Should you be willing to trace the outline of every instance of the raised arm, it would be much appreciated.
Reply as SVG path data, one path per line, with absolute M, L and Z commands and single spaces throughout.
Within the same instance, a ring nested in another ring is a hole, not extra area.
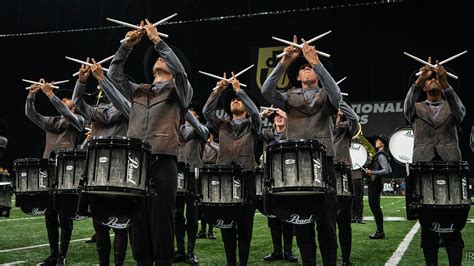
M 46 128 L 48 117 L 42 115 L 37 112 L 35 108 L 35 97 L 38 90 L 40 90 L 40 86 L 38 85 L 32 85 L 26 100 L 25 109 L 25 114 L 27 118 L 43 130 L 46 130 Z
M 246 92 L 241 89 L 240 89 L 236 91 L 236 93 L 237 97 L 241 100 L 249 116 L 253 128 L 257 134 L 259 134 L 261 130 L 262 122 L 261 120 L 259 111 L 255 104 L 246 93 Z
M 209 125 L 217 132 L 219 132 L 219 128 L 220 124 L 223 121 L 217 117 L 216 110 L 219 100 L 220 94 L 221 93 L 217 91 L 213 91 L 210 95 L 204 107 L 203 108 L 203 114 Z
M 466 109 L 461 100 L 457 95 L 451 86 L 450 85 L 447 89 L 443 90 L 444 95 L 450 107 L 452 114 L 460 125 L 466 114 Z
M 281 109 L 286 111 L 286 102 L 287 98 L 286 94 L 280 93 L 282 92 L 277 91 L 277 84 L 281 76 L 285 74 L 286 67 L 279 62 L 267 78 L 262 86 L 262 94 L 266 100 L 275 106 Z
M 86 83 L 81 83 L 78 79 L 77 81 L 74 90 L 72 98 L 74 108 L 75 108 L 78 113 L 84 116 L 84 117 L 87 121 L 91 121 L 91 117 L 95 109 L 91 106 L 85 101 L 83 96 L 86 89 Z
M 203 140 L 207 140 L 209 133 L 209 132 L 208 128 L 201 123 L 199 121 L 192 113 L 188 110 L 185 116 L 185 120 L 192 126 L 195 131 Z
M 411 123 L 414 121 L 416 108 L 416 103 L 422 90 L 420 87 L 416 86 L 415 82 L 409 89 L 404 101 L 404 114 L 407 120 Z
M 326 89 L 330 102 L 336 110 L 339 108 L 340 103 L 342 99 L 342 95 L 340 89 L 330 74 L 325 68 L 322 63 L 318 62 L 320 63 L 313 65 L 313 68 L 317 75 L 319 80 L 324 88 Z
M 358 116 L 354 111 L 345 101 L 341 101 L 340 105 L 339 107 L 346 118 L 349 124 L 349 128 L 351 133 L 351 136 L 354 136 L 358 130 L 359 124 L 358 122 L 359 118 Z

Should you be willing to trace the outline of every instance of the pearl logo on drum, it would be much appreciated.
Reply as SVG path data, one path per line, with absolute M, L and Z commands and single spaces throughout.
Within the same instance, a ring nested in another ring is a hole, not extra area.
M 233 227 L 234 225 L 234 221 L 233 221 L 229 224 L 225 224 L 224 221 L 225 220 L 219 219 L 216 222 L 215 227 L 223 229 L 229 229 Z
M 39 188 L 46 188 L 45 183 L 44 185 L 44 181 L 47 177 L 48 176 L 47 171 L 41 170 L 39 170 Z
M 446 228 L 441 227 L 440 223 L 436 222 L 434 222 L 431 227 L 430 230 L 437 233 L 451 233 L 455 232 L 454 224 L 451 224 L 451 226 Z
M 133 171 L 134 169 L 138 169 L 139 165 L 138 158 L 135 157 L 134 159 L 130 158 L 131 154 L 129 154 L 128 159 L 127 179 L 127 182 L 129 182 L 135 185 L 136 185 L 136 183 L 133 179 Z
M 184 187 L 184 174 L 180 172 L 179 171 L 177 176 L 178 178 L 178 183 L 177 185 L 179 189 L 183 189 Z
M 313 215 L 311 215 L 306 219 L 300 219 L 300 216 L 297 214 L 291 214 L 289 219 L 286 219 L 286 222 L 297 225 L 307 224 L 312 223 L 312 219 Z
M 234 177 L 233 178 L 233 199 L 240 199 L 239 194 L 238 196 L 238 191 L 241 186 L 240 181 Z
M 41 210 L 40 210 L 37 208 L 33 208 L 30 213 L 32 215 L 44 215 L 46 210 L 47 209 Z
M 116 217 L 109 217 L 108 220 L 108 222 L 102 223 L 103 225 L 108 226 L 115 229 L 123 229 L 128 227 L 130 223 L 131 219 L 127 219 L 125 223 L 120 223 L 118 218 Z

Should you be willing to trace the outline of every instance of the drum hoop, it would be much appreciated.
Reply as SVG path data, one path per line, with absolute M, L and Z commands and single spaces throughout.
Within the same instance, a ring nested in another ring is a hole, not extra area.
M 306 149 L 311 150 L 315 150 L 322 151 L 326 152 L 326 147 L 319 141 L 315 139 L 291 139 L 289 140 L 283 140 L 273 141 L 266 147 L 266 151 L 278 150 L 285 149 L 294 148 L 302 150 Z
M 218 203 L 204 202 L 200 202 L 199 200 L 198 205 L 198 206 L 209 207 L 237 207 L 241 206 L 245 204 L 245 202 L 235 203 Z
M 224 165 L 208 164 L 204 164 L 199 167 L 199 171 L 202 172 L 200 171 L 212 172 L 218 170 L 229 170 L 232 172 L 237 171 L 241 171 L 245 168 L 241 165 Z M 219 171 L 222 172 L 224 171 Z
M 142 195 L 146 194 L 146 191 L 144 190 L 132 188 L 119 187 L 115 186 L 85 186 L 84 189 L 85 192 L 88 193 L 96 191 L 101 192 L 123 192 L 127 193 L 131 192 L 131 194 L 138 195 Z M 108 188 L 109 189 L 104 189 L 104 188 Z
M 435 168 L 438 170 L 443 170 L 437 168 L 445 168 L 450 169 L 454 168 L 458 169 L 461 167 L 467 167 L 469 170 L 469 163 L 466 161 L 433 161 L 427 162 L 421 161 L 417 161 L 409 164 L 411 170 L 412 169 L 418 168 L 429 167 Z
M 298 186 L 300 187 L 292 186 L 286 186 L 288 187 L 269 188 L 269 192 L 270 194 L 274 194 L 280 192 L 289 192 L 308 191 L 318 191 L 325 193 L 326 191 L 327 190 L 323 187 L 312 187 Z
M 124 137 L 116 136 L 110 136 L 106 137 L 102 136 L 97 136 L 99 137 L 93 137 L 89 142 L 89 147 L 94 146 L 92 147 L 101 146 L 114 146 L 116 145 L 117 147 L 124 146 L 128 146 L 141 147 L 142 149 L 150 151 L 151 150 L 151 146 L 149 143 L 137 138 Z
M 392 131 L 392 132 L 389 137 L 388 150 L 388 151 L 392 157 L 393 157 L 395 162 L 401 165 L 405 165 L 407 163 L 402 162 L 397 159 L 397 156 L 393 155 L 391 150 L 390 148 L 390 144 L 393 136 L 398 132 L 404 130 L 410 130 L 414 131 L 413 127 L 409 126 L 410 125 L 407 125 L 399 127 Z

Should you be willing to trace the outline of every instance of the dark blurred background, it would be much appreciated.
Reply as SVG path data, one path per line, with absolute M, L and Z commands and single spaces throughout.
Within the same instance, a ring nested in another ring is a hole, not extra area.
M 42 77 L 50 81 L 68 79 L 72 82 L 61 86 L 72 90 L 74 81 L 71 75 L 79 69 L 79 64 L 68 61 L 63 56 L 69 56 L 83 59 L 89 56 L 101 59 L 113 54 L 119 46 L 119 41 L 128 30 L 106 21 L 106 16 L 136 24 L 145 17 L 155 21 L 177 12 L 178 16 L 158 29 L 170 35 L 166 42 L 180 48 L 186 55 L 192 67 L 189 76 L 195 91 L 195 100 L 204 104 L 216 80 L 197 74 L 198 70 L 219 74 L 225 71 L 238 71 L 253 63 L 257 64 L 255 54 L 259 47 L 281 46 L 271 36 L 291 39 L 293 33 L 308 39 L 332 29 L 331 34 L 315 43 L 317 48 L 332 55 L 331 60 L 333 67 L 332 74 L 336 80 L 346 76 L 350 77 L 340 85 L 342 90 L 350 93 L 350 102 L 403 100 L 410 85 L 409 76 L 422 65 L 401 54 L 406 51 L 422 58 L 430 56 L 441 60 L 467 49 L 472 51 L 473 21 L 467 1 L 320 1 L 311 0 L 274 1 L 270 0 L 218 1 L 177 0 L 170 1 L 117 0 L 1 0 L 0 5 L 0 47 L 2 55 L 2 88 L 0 108 L 1 123 L 6 124 L 6 135 L 9 140 L 4 164 L 11 167 L 15 158 L 41 156 L 44 146 L 44 133 L 24 117 L 24 104 L 27 93 L 22 78 L 37 80 Z M 473 107 L 469 79 L 474 50 L 446 65 L 453 69 L 460 77 L 459 81 L 449 80 L 467 107 L 468 113 L 463 123 L 460 141 L 464 159 L 472 163 L 472 153 L 469 146 Z M 135 48 L 127 62 L 126 71 L 136 82 L 144 81 L 142 58 L 144 51 L 152 43 L 145 38 Z M 37 110 L 44 115 L 57 114 L 44 95 L 38 93 Z M 239 78 L 253 89 L 258 90 L 255 69 Z M 92 93 L 97 87 L 91 77 L 87 87 Z

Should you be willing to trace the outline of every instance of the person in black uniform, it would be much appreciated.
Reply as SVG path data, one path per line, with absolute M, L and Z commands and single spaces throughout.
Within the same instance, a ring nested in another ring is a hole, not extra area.
M 324 196 L 324 208 L 317 222 L 318 240 L 324 265 L 335 265 L 337 256 L 336 217 L 337 204 L 335 192 L 335 175 L 333 163 L 333 158 L 335 154 L 333 142 L 334 115 L 339 108 L 339 104 L 342 98 L 341 91 L 332 77 L 320 61 L 314 46 L 309 46 L 303 39 L 304 45 L 302 50 L 304 57 L 300 57 L 301 49 L 291 46 L 284 48 L 285 54 L 264 83 L 262 90 L 263 95 L 267 101 L 286 112 L 288 117 L 287 139 L 316 139 L 326 147 L 326 175 L 328 183 L 328 192 Z M 295 233 L 303 264 L 308 265 L 316 265 L 316 246 L 314 224 L 295 225 Z M 294 87 L 286 92 L 280 92 L 276 90 L 276 86 L 281 76 L 285 73 L 285 68 L 291 82 Z M 296 35 L 293 42 L 297 42 Z
M 221 230 L 228 265 L 237 265 L 236 257 L 237 239 L 239 250 L 239 265 L 247 265 L 251 242 L 256 199 L 255 190 L 255 176 L 254 172 L 255 162 L 254 146 L 260 133 L 261 127 L 261 120 L 260 115 L 255 103 L 251 99 L 244 90 L 240 89 L 240 82 L 233 76 L 231 80 L 233 91 L 227 91 L 223 98 L 223 106 L 230 119 L 221 119 L 217 117 L 216 109 L 221 93 L 225 90 L 229 83 L 225 80 L 219 81 L 217 90 L 212 92 L 206 104 L 203 109 L 203 114 L 208 122 L 219 135 L 219 151 L 217 161 L 217 165 L 224 165 L 239 164 L 244 167 L 244 179 L 249 180 L 246 184 L 248 191 L 248 196 L 249 204 L 243 207 L 242 214 L 236 225 L 230 228 Z
M 54 94 L 53 89 L 50 84 L 41 79 L 42 85 L 31 85 L 26 102 L 25 111 L 26 116 L 46 133 L 46 138 L 45 149 L 43 155 L 43 159 L 54 158 L 56 153 L 61 149 L 74 148 L 81 133 L 84 128 L 85 122 L 85 118 L 76 113 L 71 99 L 67 98 L 60 99 Z M 58 211 L 53 208 L 53 201 L 51 197 L 50 203 L 45 213 L 45 218 L 51 255 L 43 261 L 40 265 L 54 265 L 58 264 L 62 265 L 66 265 L 66 257 L 73 228 L 73 224 L 72 217 L 65 215 L 62 211 Z M 36 110 L 34 105 L 36 93 L 40 90 L 48 97 L 55 108 L 62 116 L 42 116 Z M 58 228 L 61 228 L 61 235 L 60 248 L 58 247 L 59 237 Z
M 267 255 L 263 258 L 265 261 L 286 260 L 290 262 L 297 262 L 298 260 L 296 256 L 292 252 L 292 246 L 294 231 L 294 225 L 288 223 L 282 222 L 277 218 L 273 217 L 268 217 L 268 226 L 270 229 L 273 246 L 273 252 Z M 264 129 L 262 133 L 264 141 L 264 145 L 263 150 L 265 150 L 266 146 L 273 141 L 283 140 L 286 139 L 286 129 L 287 119 L 286 114 L 283 110 L 279 109 L 276 112 L 269 109 L 265 109 L 261 114 L 263 118 L 267 117 L 274 125 L 270 128 Z M 282 249 L 282 235 L 283 237 L 283 252 Z
M 466 109 L 461 100 L 447 80 L 447 73 L 443 66 L 436 67 L 424 66 L 421 70 L 421 74 L 410 88 L 405 98 L 404 109 L 405 116 L 412 125 L 414 130 L 414 141 L 413 162 L 428 162 L 432 161 L 453 162 L 458 162 L 462 160 L 458 137 L 458 129 L 466 114 Z M 437 265 L 440 240 L 444 241 L 450 265 L 462 265 L 464 242 L 460 230 L 448 232 L 439 232 L 425 224 L 424 220 L 432 222 L 431 218 L 450 217 L 450 223 L 457 221 L 465 224 L 469 210 L 465 208 L 454 210 L 421 210 L 417 213 L 421 226 L 421 243 L 426 265 Z M 422 91 L 426 93 L 426 101 L 417 102 Z M 407 194 L 410 194 L 409 182 L 407 182 Z
M 383 225 L 383 213 L 380 207 L 380 203 L 383 186 L 383 178 L 389 176 L 392 171 L 391 167 L 389 163 L 389 155 L 386 149 L 389 143 L 389 139 L 384 133 L 376 137 L 375 146 L 377 151 L 368 167 L 368 170 L 366 170 L 366 174 L 368 177 L 368 199 L 370 208 L 374 216 L 375 221 L 377 226 L 377 229 L 375 233 L 369 236 L 370 239 L 384 239 L 385 237 Z
M 114 84 L 104 76 L 102 67 L 96 63 L 93 58 L 94 63 L 92 67 L 82 65 L 79 71 L 79 76 L 74 91 L 72 100 L 77 112 L 83 115 L 86 120 L 92 122 L 91 137 L 105 136 L 126 136 L 130 109 L 129 105 L 126 105 L 127 108 L 125 112 L 118 111 L 114 104 L 108 102 L 109 97 L 114 102 L 120 101 L 129 102 L 121 95 L 110 93 L 116 90 Z M 93 216 L 93 225 L 96 233 L 94 237 L 96 244 L 100 265 L 109 265 L 111 245 L 110 241 L 109 226 L 102 224 L 101 220 Z M 128 242 L 128 228 L 123 229 L 113 228 L 114 234 L 114 253 L 115 265 L 123 265 L 125 259 Z M 86 84 L 91 72 L 98 81 L 100 87 L 105 94 L 98 106 L 90 106 L 84 99 L 84 94 L 86 90 Z M 106 205 L 108 202 L 110 207 L 118 203 L 109 199 L 102 198 L 100 204 Z M 113 96 L 120 97 L 114 100 Z
M 126 35 L 129 39 L 121 46 L 115 55 L 109 67 L 108 77 L 118 85 L 117 89 L 132 103 L 127 136 L 140 139 L 150 144 L 152 156 L 149 173 L 150 187 L 154 193 L 144 198 L 132 227 L 131 242 L 133 255 L 138 265 L 171 265 L 174 255 L 174 238 L 177 180 L 177 160 L 179 145 L 179 127 L 181 110 L 188 108 L 193 95 L 193 91 L 182 63 L 173 50 L 159 37 L 157 29 L 146 19 L 146 26 L 142 20 L 140 24 L 143 30 L 130 31 Z M 130 81 L 123 72 L 126 59 L 135 45 L 140 42 L 145 33 L 155 46 L 149 48 L 146 52 L 144 60 L 145 75 L 149 84 L 137 84 Z
M 219 148 L 219 144 L 215 140 L 217 139 L 217 135 L 212 128 L 208 127 L 209 131 L 209 136 L 204 148 L 202 159 L 202 164 L 216 164 Z M 209 224 L 208 230 L 206 234 L 207 223 L 203 217 L 202 209 L 198 207 L 198 211 L 199 215 L 198 216 L 201 220 L 201 227 L 197 235 L 197 238 L 206 238 L 214 240 L 216 236 L 213 230 L 213 225 Z
M 200 124 L 197 105 L 192 104 L 184 116 L 185 123 L 181 125 L 179 133 L 180 141 L 178 161 L 188 163 L 190 167 L 190 174 L 188 180 L 188 194 L 182 196 L 178 195 L 176 201 L 176 212 L 175 223 L 177 250 L 174 257 L 174 262 L 180 262 L 185 261 L 190 264 L 197 264 L 198 260 L 194 252 L 198 228 L 196 200 L 197 199 L 195 175 L 202 163 L 202 156 L 205 144 L 207 140 L 209 132 L 206 126 L 201 123 Z M 187 233 L 187 257 L 186 255 L 184 241 L 185 233 Z M 186 214 L 185 211 L 185 204 L 186 206 Z
M 341 163 L 345 165 L 346 169 L 350 169 L 352 165 L 350 154 L 350 149 L 352 137 L 356 134 L 359 126 L 358 121 L 358 116 L 348 104 L 344 101 L 342 101 L 336 116 L 334 138 L 334 146 L 336 154 L 334 158 L 334 163 Z M 353 200 L 352 196 L 347 196 L 337 195 L 337 202 L 338 207 L 337 212 L 337 222 L 339 237 L 339 241 L 341 248 L 342 259 L 343 265 L 351 265 L 350 259 L 352 239 L 351 217 L 352 201 Z M 346 179 L 351 180 L 351 171 L 347 171 L 340 174 L 347 174 Z M 336 182 L 342 182 L 339 178 Z

